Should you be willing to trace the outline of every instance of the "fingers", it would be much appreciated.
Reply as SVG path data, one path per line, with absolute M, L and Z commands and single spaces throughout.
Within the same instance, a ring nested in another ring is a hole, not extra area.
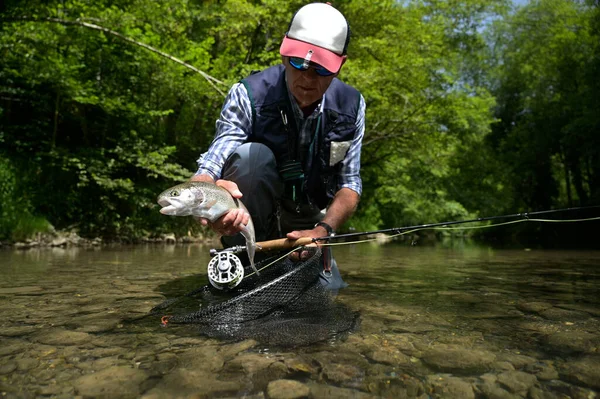
M 232 181 L 220 179 L 216 181 L 216 185 L 224 188 L 235 198 L 240 198 L 244 195 L 242 193 L 239 189 L 236 183 Z
M 293 262 L 304 261 L 310 258 L 311 255 L 309 251 L 305 249 L 301 248 L 296 251 L 292 252 L 289 256 L 289 257 Z
M 250 215 L 242 209 L 233 209 L 223 216 L 215 221 L 211 226 L 213 230 L 222 235 L 230 236 L 238 233 L 249 223 Z

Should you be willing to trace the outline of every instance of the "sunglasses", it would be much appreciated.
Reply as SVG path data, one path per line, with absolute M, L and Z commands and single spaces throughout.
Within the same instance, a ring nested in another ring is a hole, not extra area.
M 305 71 L 312 67 L 318 75 L 324 77 L 333 75 L 336 72 L 332 72 L 320 65 L 312 62 L 305 66 L 305 59 L 297 57 L 289 57 L 289 61 L 290 65 L 296 69 L 301 71 Z

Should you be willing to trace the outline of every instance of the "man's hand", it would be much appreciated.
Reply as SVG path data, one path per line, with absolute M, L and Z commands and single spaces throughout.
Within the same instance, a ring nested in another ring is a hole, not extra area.
M 214 231 L 221 235 L 229 236 L 237 234 L 239 232 L 249 223 L 250 215 L 242 209 L 237 208 L 230 211 L 212 223 L 208 219 L 202 218 L 198 219 L 203 226 L 209 226 Z M 211 176 L 207 175 L 195 175 L 189 180 L 194 181 L 201 181 L 214 183 L 218 186 L 222 187 L 229 191 L 233 198 L 240 199 L 243 195 L 235 182 L 221 179 L 215 182 Z
M 291 240 L 296 240 L 303 237 L 318 238 L 324 237 L 328 235 L 328 234 L 325 228 L 321 226 L 318 226 L 310 230 L 305 230 L 293 231 L 287 234 L 286 237 Z M 308 259 L 310 256 L 310 252 L 306 250 L 300 250 L 290 253 L 289 258 L 294 262 Z M 318 245 L 318 243 L 308 245 L 313 246 Z

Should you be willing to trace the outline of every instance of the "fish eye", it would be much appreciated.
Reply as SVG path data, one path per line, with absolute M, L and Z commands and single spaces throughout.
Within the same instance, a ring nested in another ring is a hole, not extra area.
M 179 196 L 180 194 L 178 190 L 173 190 L 170 192 L 170 196 L 175 197 Z

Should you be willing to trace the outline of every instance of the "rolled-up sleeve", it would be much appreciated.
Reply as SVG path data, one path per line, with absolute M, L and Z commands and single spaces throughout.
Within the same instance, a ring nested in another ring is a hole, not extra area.
M 361 195 L 362 193 L 362 181 L 360 175 L 360 161 L 362 142 L 364 136 L 365 124 L 365 118 L 366 104 L 363 96 L 361 94 L 358 113 L 356 121 L 356 133 L 353 140 L 343 161 L 338 182 L 338 190 L 342 188 L 349 188 Z
M 229 91 L 220 114 L 219 118 L 216 122 L 216 132 L 215 137 L 208 150 L 200 156 L 197 161 L 198 167 L 196 174 L 208 174 L 216 180 L 221 178 L 223 166 L 230 155 L 242 144 L 246 142 L 252 130 L 252 118 L 251 103 L 245 87 L 240 83 L 236 83 Z

